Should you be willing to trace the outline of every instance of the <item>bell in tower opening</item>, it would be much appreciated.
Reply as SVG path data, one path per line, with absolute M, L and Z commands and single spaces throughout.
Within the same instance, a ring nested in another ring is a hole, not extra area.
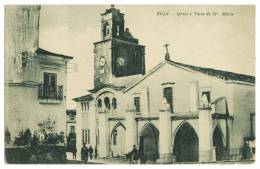
M 95 48 L 94 53 L 94 69 L 95 67 L 94 75 L 94 82 L 95 86 L 103 84 L 112 84 L 117 78 L 135 75 L 141 75 L 145 73 L 145 46 L 138 44 L 138 39 L 134 38 L 131 33 L 129 28 L 125 28 L 124 21 L 124 14 L 120 12 L 120 10 L 115 8 L 113 4 L 111 7 L 101 14 L 101 41 L 94 43 Z

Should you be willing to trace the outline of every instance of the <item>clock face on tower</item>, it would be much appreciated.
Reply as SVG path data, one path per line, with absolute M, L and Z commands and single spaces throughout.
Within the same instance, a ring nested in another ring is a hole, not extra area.
M 99 61 L 99 65 L 100 67 L 104 67 L 106 63 L 105 57 L 100 57 Z
M 116 61 L 117 66 L 121 66 L 120 67 L 125 65 L 125 59 L 122 57 L 118 57 L 116 60 Z

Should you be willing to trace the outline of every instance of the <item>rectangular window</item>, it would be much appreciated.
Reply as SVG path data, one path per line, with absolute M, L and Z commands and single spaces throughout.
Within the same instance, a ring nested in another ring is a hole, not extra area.
M 85 130 L 82 130 L 82 146 L 85 142 Z
M 206 96 L 208 103 L 212 102 L 211 101 L 210 91 L 205 91 L 203 92 L 202 93 L 202 98 L 205 94 Z
M 168 104 L 170 105 L 170 110 L 172 114 L 173 112 L 173 94 L 172 87 L 166 87 L 165 89 L 164 87 L 163 94 L 164 98 L 166 99 Z
M 56 86 L 57 84 L 57 75 L 54 73 L 48 73 L 44 72 L 44 76 L 43 83 L 45 86 Z
M 140 97 L 134 97 L 134 104 L 136 112 L 140 112 Z
M 89 130 L 85 130 L 85 138 L 84 139 L 86 144 L 88 144 L 88 132 L 87 131 Z
M 88 129 L 83 129 L 82 132 L 82 143 L 90 144 L 90 130 Z
M 57 75 L 54 73 L 48 73 L 44 72 L 43 75 L 43 85 L 39 85 L 41 86 L 40 92 L 41 97 L 48 98 L 62 99 L 63 95 L 62 90 L 62 88 L 58 87 L 57 84 Z
M 88 131 L 87 137 L 87 141 L 89 145 L 90 143 L 90 130 L 88 128 L 87 133 Z

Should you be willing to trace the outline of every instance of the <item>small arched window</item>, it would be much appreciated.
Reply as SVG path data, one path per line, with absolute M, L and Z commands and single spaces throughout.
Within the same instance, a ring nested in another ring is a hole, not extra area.
M 101 108 L 102 106 L 102 100 L 100 99 L 98 99 L 98 103 L 97 104 L 98 108 Z
M 84 105 L 82 101 L 81 103 L 81 109 L 83 112 L 84 109 Z
M 112 135 L 113 139 L 113 145 L 117 145 L 117 130 L 114 130 Z
M 107 97 L 105 97 L 104 102 L 107 109 L 110 109 L 110 99 Z
M 107 22 L 103 25 L 103 29 L 102 32 L 103 30 L 103 35 L 104 37 L 108 35 L 110 33 L 109 30 L 109 24 Z
M 89 102 L 87 102 L 87 110 L 89 110 Z
M 86 102 L 83 102 L 84 106 L 84 110 L 86 111 Z
M 121 26 L 117 25 L 116 30 L 116 35 L 119 36 L 120 31 L 120 27 Z
M 117 108 L 117 102 L 116 98 L 113 98 L 112 101 L 112 108 L 115 109 Z

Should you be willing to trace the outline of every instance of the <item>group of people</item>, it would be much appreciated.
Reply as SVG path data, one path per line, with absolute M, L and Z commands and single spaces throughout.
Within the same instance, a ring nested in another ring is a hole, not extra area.
M 90 156 L 91 161 L 93 157 L 93 150 L 92 146 L 89 146 L 89 148 L 87 147 L 85 143 L 84 143 L 82 148 L 81 149 L 81 159 L 85 164 L 88 163 L 88 159 Z M 95 146 L 94 155 L 95 158 L 97 158 L 97 146 Z
M 130 159 L 130 164 L 137 164 L 140 156 L 139 153 L 139 152 L 136 147 L 137 146 L 133 145 L 133 149 L 132 150 L 128 155 L 129 161 Z
M 133 145 L 133 147 L 132 151 L 127 154 L 127 157 L 130 161 L 129 160 L 130 164 L 137 164 L 139 163 L 139 159 L 141 164 L 145 164 L 146 162 L 146 160 L 142 150 L 140 149 L 139 151 L 136 147 L 136 145 Z
M 140 161 L 141 162 L 139 163 L 144 164 L 146 161 L 142 153 L 141 152 L 143 151 L 139 151 L 136 147 L 136 145 L 133 145 L 133 147 L 132 151 L 127 154 L 127 158 L 130 160 L 130 164 L 138 164 L 139 159 Z M 81 149 L 81 158 L 82 162 L 86 164 L 87 163 L 89 158 L 92 160 L 93 156 L 93 150 L 92 146 L 87 147 L 85 143 L 84 143 Z M 76 159 L 76 154 L 77 150 L 75 146 L 75 148 L 72 152 L 73 154 L 73 159 Z M 97 146 L 95 146 L 94 153 L 94 157 L 96 160 L 97 156 Z

